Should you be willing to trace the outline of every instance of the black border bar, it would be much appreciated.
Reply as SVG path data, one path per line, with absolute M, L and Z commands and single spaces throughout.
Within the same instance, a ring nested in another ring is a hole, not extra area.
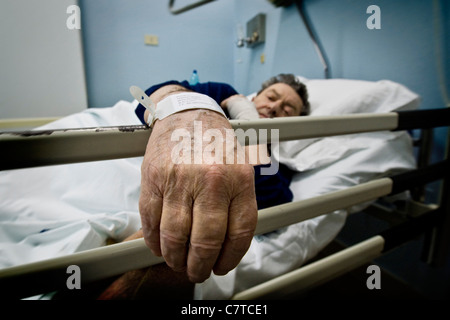
M 409 190 L 416 187 L 424 185 L 431 182 L 445 178 L 448 172 L 450 165 L 450 161 L 449 159 L 425 167 L 392 176 L 388 177 L 393 181 L 393 185 L 391 194 L 395 194 L 404 191 Z
M 383 231 L 378 235 L 382 236 L 385 240 L 385 244 L 382 252 L 384 253 L 396 248 L 409 241 L 415 239 L 423 234 L 427 231 L 431 230 L 438 225 L 439 225 L 442 220 L 443 216 L 442 210 L 438 209 L 427 213 L 415 218 L 411 218 L 411 219 L 398 225 L 394 226 L 387 230 Z
M 398 116 L 398 124 L 397 128 L 392 131 L 408 130 L 415 129 L 426 129 L 433 128 L 437 127 L 450 126 L 450 108 L 443 108 L 441 109 L 419 110 L 407 111 L 403 111 L 397 112 Z

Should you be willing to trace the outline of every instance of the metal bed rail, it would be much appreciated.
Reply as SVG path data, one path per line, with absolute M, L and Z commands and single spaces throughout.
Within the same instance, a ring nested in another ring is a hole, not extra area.
M 278 299 L 288 296 L 294 293 L 298 295 L 351 271 L 365 264 L 408 241 L 435 227 L 445 213 L 440 210 L 431 210 L 426 214 L 394 227 L 354 245 L 317 261 L 306 265 L 298 269 L 238 293 L 231 298 L 235 300 Z
M 323 262 L 337 268 L 342 265 L 342 269 L 348 269 L 392 248 L 398 243 L 409 239 L 413 236 L 432 229 L 436 230 L 434 255 L 439 251 L 441 255 L 447 245 L 443 241 L 448 238 L 450 224 L 448 192 L 449 188 L 449 161 L 447 160 L 409 172 L 373 181 L 310 199 L 265 209 L 258 212 L 258 222 L 256 234 L 261 234 L 312 218 L 384 196 L 396 193 L 438 180 L 444 179 L 444 191 L 441 204 L 436 210 L 424 212 L 407 223 L 396 227 L 392 233 L 383 234 L 353 248 Z M 127 242 L 85 251 L 66 256 L 0 270 L 0 286 L 8 298 L 18 298 L 51 291 L 65 286 L 67 277 L 66 269 L 70 265 L 75 264 L 83 270 L 83 282 L 90 282 L 161 262 L 160 258 L 153 257 L 142 239 Z M 322 135 L 321 130 L 326 130 L 326 135 L 346 134 L 360 132 L 383 130 L 405 130 L 415 128 L 427 128 L 450 125 L 449 108 L 432 110 L 390 113 L 386 114 L 326 117 L 303 117 L 296 119 L 279 119 L 248 122 L 232 122 L 233 129 L 256 125 L 260 128 L 280 128 L 280 135 L 285 140 Z M 10 156 L 9 152 L 19 152 L 13 145 L 27 140 L 28 148 L 39 149 L 44 140 L 63 139 L 68 134 L 76 141 L 79 135 L 87 134 L 88 138 L 95 140 L 98 135 L 116 141 L 112 145 L 113 149 L 117 148 L 117 138 L 122 135 L 127 142 L 136 141 L 137 135 L 142 137 L 132 148 L 143 147 L 150 133 L 146 127 L 138 126 L 123 130 L 123 128 L 100 128 L 80 131 L 74 130 L 34 134 L 0 134 L 0 146 L 8 151 L 1 163 L 3 171 L 16 156 Z M 301 280 L 305 271 L 297 271 L 286 276 L 289 281 L 281 281 L 275 286 L 285 288 L 286 284 L 297 283 L 297 272 Z M 333 276 L 338 276 L 339 272 L 326 273 L 312 282 L 319 283 Z M 360 248 L 369 249 L 366 257 L 360 259 Z M 256 294 L 252 291 L 251 295 L 245 296 L 245 292 L 236 298 L 253 298 Z M 61 144 L 56 152 L 63 153 L 65 145 Z M 265 296 L 264 289 L 255 296 Z M 38 137 L 38 146 L 32 147 Z M 144 154 L 142 148 L 138 154 Z M 398 234 L 407 234 L 405 238 Z M 326 125 L 320 124 L 321 119 Z M 80 140 L 86 141 L 86 137 Z M 26 153 L 20 156 L 30 155 Z
M 22 118 L 4 119 L 0 119 L 0 130 L 15 128 L 31 128 L 41 126 L 46 124 L 57 120 L 61 118 L 59 117 L 43 117 L 39 118 Z
M 29 167 L 115 159 L 143 156 L 151 131 L 147 126 L 138 126 L 110 127 L 80 129 L 50 130 L 41 131 L 7 132 L 0 133 L 0 147 L 3 155 L 0 160 L 0 170 L 8 170 Z M 279 141 L 283 141 L 310 138 L 389 130 L 393 131 L 435 127 L 450 125 L 450 108 L 442 109 L 396 112 L 377 114 L 357 114 L 334 116 L 315 116 L 282 118 L 248 121 L 230 120 L 233 129 L 252 130 L 265 130 L 267 134 L 262 141 L 258 135 L 258 143 L 265 143 L 272 140 L 272 130 L 277 130 Z M 244 144 L 245 140 L 239 141 Z
M 77 265 L 83 272 L 82 282 L 87 283 L 122 274 L 128 271 L 150 266 L 162 262 L 161 258 L 153 256 L 142 238 L 130 241 L 85 251 L 65 256 L 4 269 L 0 271 L 0 286 L 9 298 L 21 298 L 52 291 L 65 286 L 67 277 L 66 268 L 71 265 Z M 418 185 L 435 180 L 448 171 L 448 160 L 426 168 L 372 181 L 309 199 L 299 201 L 259 210 L 258 215 L 258 222 L 255 235 L 262 234 L 341 209 L 347 209 L 351 206 L 407 189 L 414 185 Z M 428 174 L 435 171 L 435 174 Z
M 383 250 L 385 241 L 383 237 L 379 236 L 375 236 L 371 238 L 313 263 L 307 265 L 297 270 L 293 271 L 241 292 L 233 296 L 231 300 L 280 299 L 280 291 L 283 297 L 293 293 L 299 294 L 307 290 L 315 287 L 350 271 L 379 256 Z

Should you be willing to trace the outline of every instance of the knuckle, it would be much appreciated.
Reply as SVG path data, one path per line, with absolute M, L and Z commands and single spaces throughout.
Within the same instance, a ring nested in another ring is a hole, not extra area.
M 144 177 L 148 178 L 159 177 L 160 169 L 156 166 L 154 162 L 151 162 L 143 161 L 141 166 L 141 170 Z
M 176 233 L 167 231 L 161 231 L 160 234 L 161 240 L 164 244 L 165 247 L 169 250 L 177 250 L 181 248 L 185 248 L 187 244 L 188 240 L 188 237 L 181 234 Z
M 254 231 L 253 228 L 249 229 L 251 228 L 238 232 L 231 233 L 227 235 L 227 239 L 232 242 L 239 243 L 247 241 L 251 241 L 254 235 Z
M 232 191 L 236 185 L 242 188 L 248 188 L 249 186 L 253 187 L 254 183 L 254 171 L 253 166 L 249 165 L 235 164 L 230 165 L 214 165 L 202 166 L 201 179 L 199 183 L 207 188 L 210 192 L 215 192 L 218 190 L 227 190 Z
M 241 166 L 238 171 L 234 174 L 236 181 L 238 181 L 244 184 L 254 184 L 254 169 L 252 165 L 244 165 L 246 166 Z
M 191 241 L 190 246 L 189 253 L 195 255 L 196 259 L 207 260 L 215 258 L 216 258 L 222 247 L 222 242 L 216 241 L 210 240 L 212 241 L 194 242 Z
M 214 183 L 221 182 L 226 176 L 227 172 L 226 169 L 226 165 L 218 165 L 212 164 L 214 165 L 207 165 L 203 166 L 204 176 L 205 181 L 211 182 Z
M 148 201 L 143 200 L 139 202 L 139 206 L 141 221 L 143 229 L 149 234 L 154 234 L 159 232 L 159 228 L 161 221 L 161 212 L 154 212 L 157 210 L 149 204 Z
M 228 249 L 233 256 L 237 256 L 241 257 L 245 254 L 249 247 L 251 243 L 253 236 L 253 234 L 249 234 L 245 236 L 233 237 L 229 237 L 228 240 L 230 244 L 228 247 Z
M 159 241 L 151 240 L 153 239 L 144 238 L 146 246 L 151 249 L 159 248 Z
M 187 238 L 182 236 L 176 235 L 166 232 L 161 232 L 161 242 L 162 254 L 167 264 L 171 268 L 176 271 L 182 271 L 186 266 Z

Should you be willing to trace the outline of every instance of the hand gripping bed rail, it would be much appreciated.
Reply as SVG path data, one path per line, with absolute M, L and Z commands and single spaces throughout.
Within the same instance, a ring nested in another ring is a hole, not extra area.
M 151 131 L 145 126 L 136 126 L 108 127 L 81 129 L 49 130 L 42 131 L 6 132 L 0 133 L 0 149 L 2 153 L 0 160 L 0 170 L 7 170 L 31 167 L 113 159 L 143 156 Z M 271 140 L 272 129 L 279 130 L 279 141 L 283 141 L 348 134 L 389 130 L 393 131 L 426 128 L 450 125 L 450 108 L 442 109 L 396 112 L 377 114 L 356 114 L 336 116 L 316 116 L 267 119 L 248 121 L 230 120 L 233 129 L 241 129 L 245 131 L 249 129 L 265 129 L 267 133 L 266 140 L 257 143 L 263 143 Z
M 3 294 L 7 294 L 7 298 L 21 298 L 52 291 L 65 287 L 68 276 L 67 269 L 70 265 L 76 265 L 81 269 L 82 284 L 104 279 L 137 269 L 163 262 L 161 258 L 153 256 L 142 238 L 130 241 L 76 253 L 70 255 L 13 267 L 0 270 L 0 285 Z M 258 211 L 258 222 L 255 234 L 262 234 L 318 216 L 346 208 L 391 194 L 393 190 L 399 192 L 401 188 L 395 185 L 396 181 L 404 181 L 404 175 L 408 175 L 410 183 L 401 185 L 404 189 L 429 182 L 439 177 L 435 175 L 428 175 L 430 168 L 416 170 L 412 172 L 372 181 L 302 201 L 284 204 Z M 448 161 L 432 165 L 432 171 L 437 171 L 444 175 L 448 173 Z

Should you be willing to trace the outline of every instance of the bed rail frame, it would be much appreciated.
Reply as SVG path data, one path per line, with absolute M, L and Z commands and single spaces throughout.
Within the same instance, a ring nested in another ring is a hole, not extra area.
M 437 265 L 447 255 L 450 234 L 449 161 L 448 153 L 443 161 L 405 173 L 368 182 L 363 184 L 302 201 L 289 203 L 259 211 L 256 234 L 262 234 L 295 223 L 382 197 L 413 189 L 438 180 L 443 180 L 440 203 L 421 207 L 420 211 L 394 227 L 361 243 L 287 274 L 235 295 L 234 299 L 252 299 L 272 297 L 274 292 L 281 290 L 285 292 L 306 290 L 363 264 L 424 232 L 433 232 L 433 240 L 429 251 L 430 261 Z M 142 156 L 151 130 L 144 126 L 101 128 L 0 133 L 0 146 L 3 152 L 0 162 L 0 171 L 29 167 Z M 76 264 L 83 270 L 83 282 L 87 283 L 123 273 L 127 271 L 160 263 L 161 259 L 152 255 L 142 239 L 126 242 L 77 253 L 66 256 L 0 270 L 0 286 L 9 299 L 26 297 L 55 290 L 65 286 L 67 275 L 66 270 L 69 265 Z M 425 129 L 450 125 L 450 109 L 441 109 L 342 116 L 281 118 L 268 121 L 232 121 L 233 128 L 279 129 L 280 140 L 288 140 L 375 131 Z M 113 152 L 97 149 L 106 144 L 106 149 L 113 149 Z M 126 147 L 116 150 L 118 143 Z M 75 154 L 70 153 L 75 148 Z
M 4 155 L 0 159 L 0 170 L 6 170 L 30 167 L 114 159 L 143 156 L 151 131 L 148 127 L 141 125 L 127 126 L 76 129 L 11 132 L 0 132 L 0 147 Z M 266 129 L 268 134 L 264 141 L 258 139 L 257 143 L 265 143 L 271 140 L 272 129 L 279 129 L 279 141 L 292 140 L 388 130 L 396 131 L 416 129 L 428 129 L 434 127 L 446 126 L 450 120 L 450 108 L 442 109 L 396 112 L 380 114 L 355 114 L 339 116 L 318 116 L 277 118 L 270 121 L 260 120 L 248 121 L 230 120 L 233 129 Z

